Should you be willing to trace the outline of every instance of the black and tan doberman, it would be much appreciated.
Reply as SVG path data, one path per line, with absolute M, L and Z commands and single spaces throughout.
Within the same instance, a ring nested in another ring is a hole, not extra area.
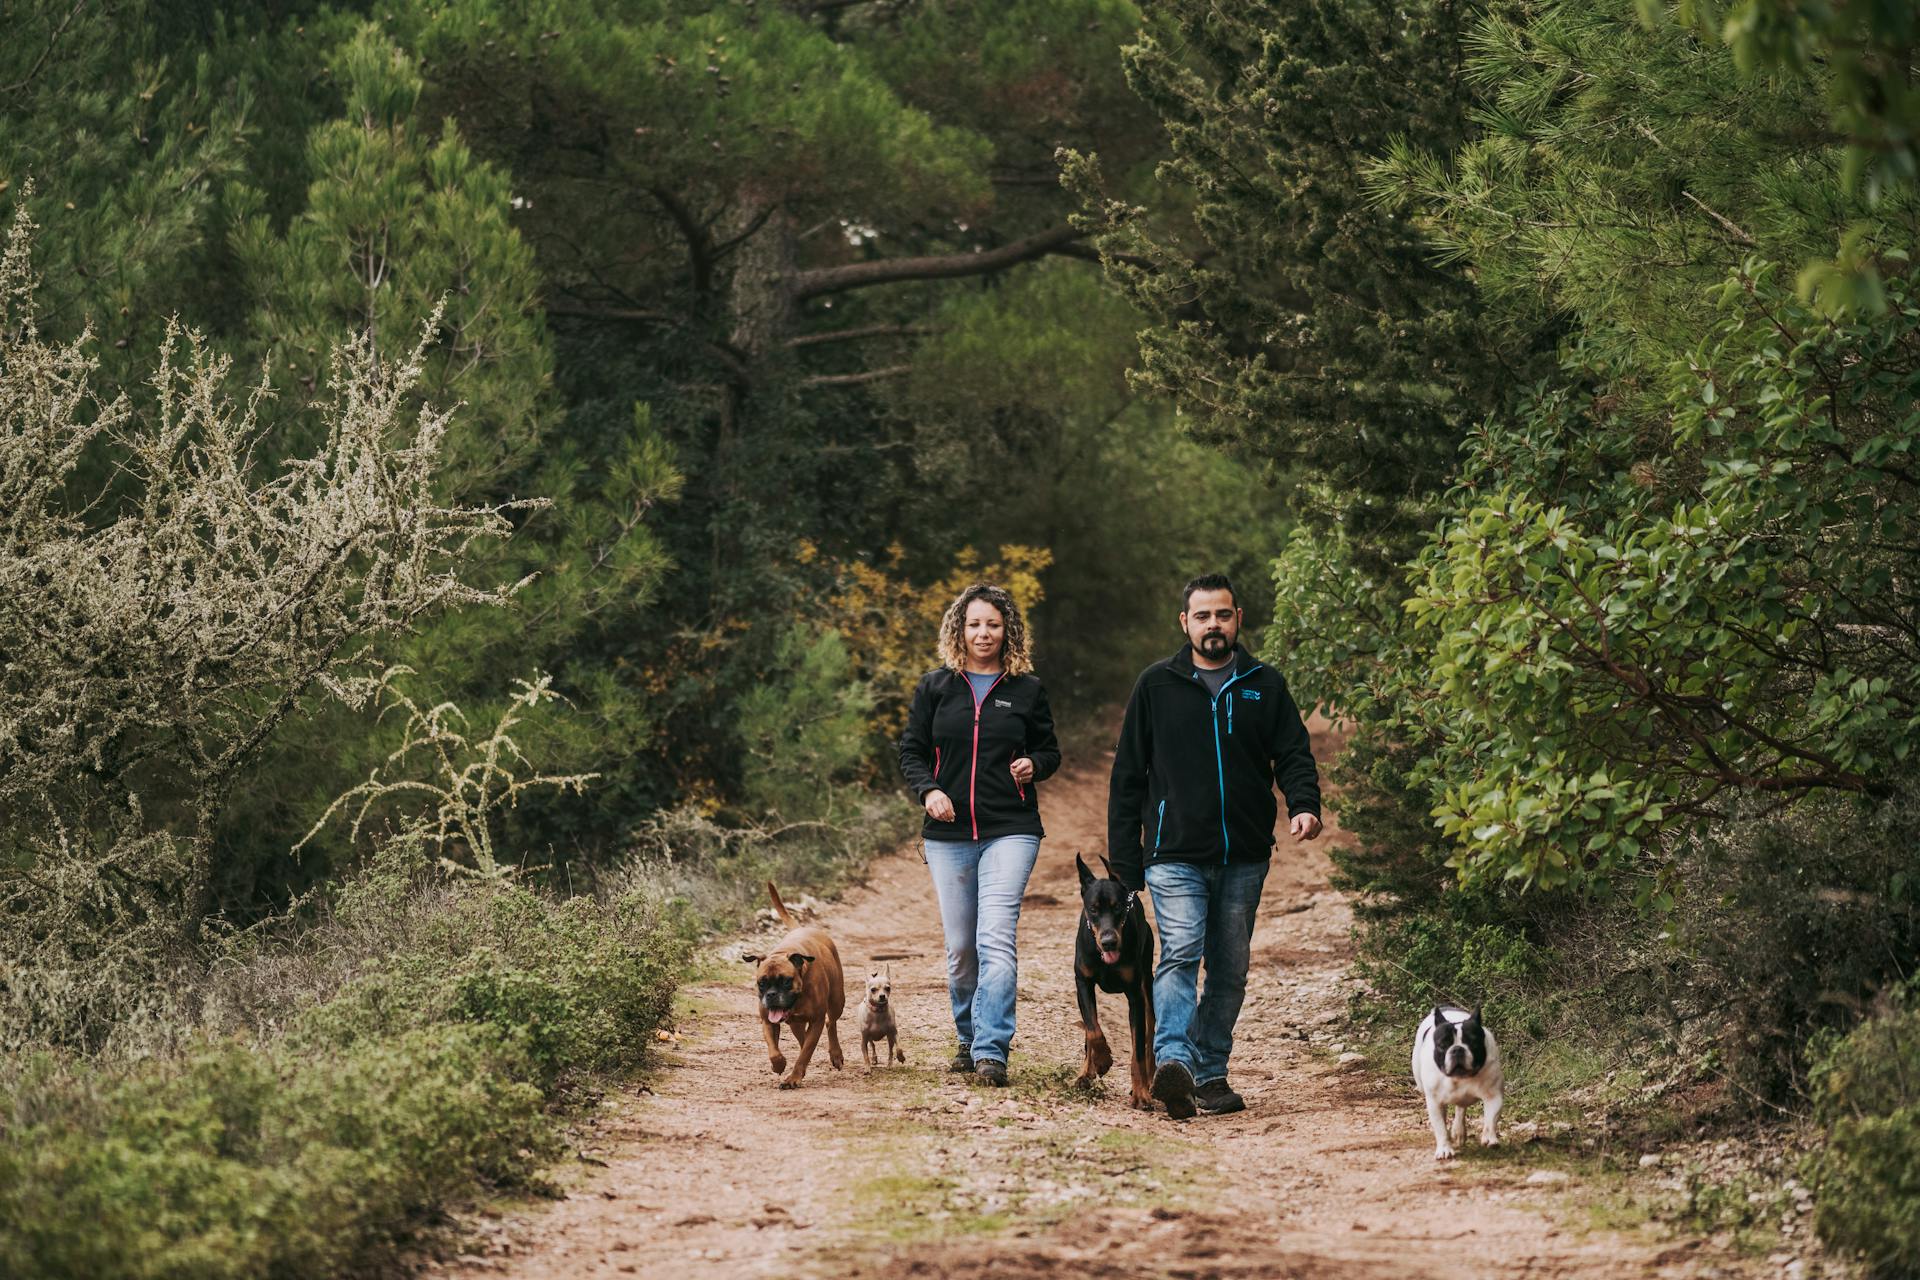
M 1126 995 L 1132 1040 L 1131 1105 L 1151 1111 L 1150 1083 L 1154 1073 L 1152 981 L 1154 938 L 1135 894 L 1113 876 L 1111 866 L 1102 858 L 1107 877 L 1096 877 L 1076 854 L 1082 902 L 1075 952 L 1076 993 L 1085 1036 L 1085 1063 L 1077 1082 L 1085 1086 L 1112 1067 L 1113 1057 L 1098 1018 L 1096 990 Z

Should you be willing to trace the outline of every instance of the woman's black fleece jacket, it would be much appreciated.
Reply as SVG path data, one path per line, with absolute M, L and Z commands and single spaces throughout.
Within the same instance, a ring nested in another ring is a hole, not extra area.
M 1047 696 L 1036 675 L 1002 676 L 976 705 L 968 680 L 961 674 L 943 667 L 927 673 L 917 685 L 898 748 L 902 772 L 917 803 L 935 788 L 945 792 L 955 808 L 955 821 L 942 823 L 928 817 L 923 826 L 923 838 L 954 841 L 983 840 L 1017 834 L 1044 835 L 1039 813 L 1036 784 L 1058 770 L 1061 758 Z M 1016 783 L 1008 769 L 1013 760 L 1025 756 L 1034 762 L 1034 780 L 1027 784 Z

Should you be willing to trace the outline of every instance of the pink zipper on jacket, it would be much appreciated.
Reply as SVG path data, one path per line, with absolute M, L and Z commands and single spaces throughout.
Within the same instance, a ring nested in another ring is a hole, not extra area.
M 986 691 L 974 699 L 974 712 L 972 754 L 969 794 L 969 805 L 973 840 L 979 840 L 976 800 L 977 790 L 978 747 L 980 716 L 986 699 L 1004 676 L 1003 671 L 988 687 Z M 970 693 L 973 686 L 968 682 Z M 1024 802 L 1024 793 L 1022 788 L 1022 798 Z

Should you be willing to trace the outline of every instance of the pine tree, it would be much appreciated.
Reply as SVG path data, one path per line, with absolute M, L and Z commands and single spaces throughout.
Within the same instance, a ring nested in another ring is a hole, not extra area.
M 1401 628 L 1375 688 L 1422 675 L 1391 707 L 1403 734 L 1429 741 L 1416 783 L 1429 790 L 1463 876 L 1552 885 L 1635 886 L 1643 902 L 1672 904 L 1676 851 L 1747 796 L 1775 804 L 1816 791 L 1889 794 L 1915 722 L 1906 705 L 1906 526 L 1915 517 L 1906 455 L 1912 333 L 1892 317 L 1842 324 L 1808 313 L 1777 280 L 1867 210 L 1847 181 L 1842 141 L 1818 126 L 1820 83 L 1756 81 L 1721 44 L 1672 25 L 1645 26 L 1628 0 L 1607 5 L 1555 4 L 1486 17 L 1474 33 L 1468 75 L 1483 96 L 1483 135 L 1446 157 L 1401 148 L 1377 175 L 1420 209 L 1423 225 L 1506 309 L 1567 316 L 1572 332 L 1560 370 L 1476 432 L 1409 601 L 1418 633 Z M 1911 241 L 1920 202 L 1902 191 L 1885 195 L 1872 215 Z M 1886 286 L 1904 308 L 1912 283 L 1903 265 Z
M 381 351 L 403 340 L 407 317 L 439 307 L 442 327 L 428 353 L 417 394 L 425 401 L 461 403 L 440 483 L 464 500 L 539 495 L 551 504 L 526 516 L 512 541 L 480 557 L 488 572 L 524 584 L 510 611 L 450 615 L 386 650 L 386 659 L 413 669 L 416 697 L 454 699 L 473 717 L 493 716 L 512 679 L 551 674 L 574 711 L 532 718 L 520 731 L 525 747 L 558 770 L 619 772 L 654 724 L 639 687 L 575 653 L 585 637 L 646 607 L 670 563 L 648 520 L 681 483 L 643 405 L 601 439 L 572 439 L 557 431 L 564 411 L 552 388 L 552 349 L 541 319 L 534 254 L 510 222 L 514 197 L 507 173 L 474 155 L 451 120 L 428 126 L 419 102 L 422 82 L 415 62 L 372 24 L 346 30 L 326 56 L 329 81 L 340 96 L 339 114 L 310 128 L 302 161 L 307 180 L 303 203 L 281 229 L 267 212 L 270 195 L 249 185 L 235 189 L 232 251 L 246 295 L 255 300 L 249 342 L 287 391 L 271 407 L 274 450 L 310 449 L 310 409 L 330 333 L 362 333 Z M 254 782 L 255 801 L 236 817 L 229 839 L 250 848 L 263 874 L 311 815 L 385 756 L 389 736 L 334 713 L 286 736 Z M 555 835 L 542 827 L 557 796 L 530 801 L 511 837 L 539 845 Z M 309 874 L 326 870 L 324 859 L 311 858 Z
M 1365 167 L 1396 140 L 1449 150 L 1467 135 L 1469 102 L 1458 72 L 1466 53 L 1463 15 L 1454 4 L 1340 0 L 1222 6 L 1185 0 L 1155 8 L 1155 23 L 1124 53 L 1130 84 L 1165 124 L 1173 156 L 1156 173 L 1166 194 L 1145 201 L 1109 187 L 1095 156 L 1077 162 L 1074 175 L 1114 277 L 1153 321 L 1142 335 L 1135 379 L 1139 386 L 1174 397 L 1195 437 L 1248 456 L 1290 479 L 1296 506 L 1315 528 L 1334 526 L 1378 580 L 1404 559 L 1431 520 L 1431 500 L 1444 486 L 1465 428 L 1498 402 L 1502 387 L 1528 375 L 1539 344 L 1529 332 L 1496 334 L 1467 275 L 1439 263 L 1416 229 L 1367 192 Z
M 279 384 L 310 391 L 320 380 L 331 335 L 364 332 L 381 351 L 400 345 L 413 318 L 443 304 L 442 324 L 422 395 L 465 402 L 464 424 L 453 444 L 449 485 L 466 493 L 493 492 L 524 469 L 556 414 L 550 393 L 552 356 L 536 311 L 538 284 L 532 254 L 511 225 L 509 176 L 474 156 L 450 120 L 433 129 L 418 111 L 422 80 L 411 59 L 370 25 L 341 41 L 329 59 L 331 79 L 342 99 L 339 115 L 310 129 L 302 164 L 309 178 L 303 207 L 282 231 L 264 211 L 265 194 L 242 185 L 227 196 L 233 217 L 232 248 L 246 295 L 255 301 L 247 329 Z M 291 428 L 303 418 L 302 396 L 294 392 L 280 406 Z M 304 444 L 281 433 L 286 448 Z
M 937 4 L 910 14 L 887 5 L 710 8 L 681 2 L 596 6 L 560 0 L 523 12 L 470 1 L 402 12 L 394 29 L 427 67 L 430 108 L 454 112 L 481 154 L 509 167 L 528 203 L 517 219 L 539 256 L 560 357 L 559 383 L 579 422 L 614 421 L 635 398 L 646 400 L 689 483 L 662 528 L 679 570 L 662 602 L 678 633 L 639 647 L 626 636 L 603 654 L 645 670 L 674 719 L 660 763 L 682 784 L 717 778 L 722 793 L 737 792 L 742 758 L 730 701 L 768 669 L 791 616 L 819 613 L 831 576 L 796 561 L 803 537 L 842 559 L 902 542 L 908 572 L 920 582 L 939 578 L 990 513 L 956 495 L 1004 484 L 997 437 L 1009 418 L 946 422 L 984 447 L 952 450 L 894 409 L 894 394 L 936 351 L 947 302 L 998 288 L 1046 257 L 1097 272 L 1057 181 L 1056 148 L 1111 140 L 1116 156 L 1145 157 L 1153 150 L 1151 119 L 1125 91 L 1114 55 L 1138 14 L 1113 0 L 1017 5 Z
M 1865 197 L 1846 190 L 1842 147 L 1820 123 L 1821 86 L 1807 81 L 1762 79 L 1743 74 L 1726 48 L 1674 25 L 1645 27 L 1628 0 L 1600 4 L 1556 3 L 1486 17 L 1473 29 L 1467 80 L 1479 98 L 1480 135 L 1454 150 L 1401 143 L 1374 175 L 1378 189 L 1410 203 L 1431 240 L 1448 258 L 1471 263 L 1479 286 L 1516 316 L 1575 316 L 1591 339 L 1602 332 L 1639 344 L 1654 363 L 1690 347 L 1715 315 L 1709 289 L 1746 255 L 1796 263 L 1824 252 L 1840 229 L 1870 213 Z M 1920 204 L 1908 193 L 1893 193 L 1874 211 L 1889 244 L 1912 243 Z
M 137 385 L 171 317 L 213 296 L 206 267 L 220 246 L 219 197 L 247 160 L 251 94 L 228 79 L 197 41 L 194 21 L 170 5 L 141 2 L 110 6 L 29 0 L 7 6 L 0 43 L 0 199 L 16 201 L 28 182 L 36 189 L 40 322 L 50 332 L 76 333 L 89 325 L 99 340 L 100 386 Z
M 567 341 L 608 326 L 665 373 L 656 405 L 693 478 L 684 514 L 699 536 L 680 543 L 683 563 L 703 574 L 701 610 L 716 620 L 790 587 L 760 567 L 816 521 L 844 518 L 845 458 L 863 456 L 862 484 L 890 488 L 922 484 L 897 436 L 876 438 L 869 392 L 907 370 L 941 297 L 1057 253 L 1083 251 L 1054 180 L 1053 146 L 1146 122 L 1106 105 L 1125 101 L 1115 67 L 1097 68 L 1093 50 L 1115 48 L 1135 16 L 1110 0 L 1077 0 L 1073 5 L 938 5 L 910 19 L 887 6 L 712 9 L 669 2 L 623 6 L 605 14 L 584 4 L 552 3 L 515 21 L 481 3 L 438 7 L 414 37 L 445 100 L 486 153 L 511 162 L 533 205 L 523 217 L 551 282 L 546 303 Z
M 1880 288 L 1883 255 L 1892 264 L 1911 242 L 1899 218 L 1890 226 L 1875 215 L 1883 195 L 1908 192 L 1920 175 L 1920 90 L 1914 75 L 1920 56 L 1920 13 L 1908 3 L 1805 4 L 1789 0 L 1736 0 L 1724 6 L 1714 0 L 1679 0 L 1669 5 L 1643 0 L 1637 6 L 1643 20 L 1653 25 L 1667 8 L 1706 39 L 1725 41 L 1742 73 L 1773 83 L 1794 79 L 1825 94 L 1831 131 L 1819 144 L 1845 143 L 1841 172 L 1846 193 L 1863 201 L 1868 212 L 1841 233 L 1838 258 L 1810 261 L 1800 274 L 1799 291 L 1832 312 L 1883 313 L 1887 302 Z

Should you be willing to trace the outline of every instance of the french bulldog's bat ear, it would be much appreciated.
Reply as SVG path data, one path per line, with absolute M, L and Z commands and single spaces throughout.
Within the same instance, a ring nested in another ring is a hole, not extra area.
M 1466 1024 L 1469 1028 L 1478 1029 L 1482 1027 L 1482 1011 L 1480 1006 L 1477 1005 L 1472 1011 L 1471 1015 Z
M 1084 862 L 1081 855 L 1077 853 L 1075 859 L 1079 882 L 1083 886 L 1089 884 L 1096 878 Z
M 813 956 L 803 953 L 795 952 L 789 954 L 788 958 L 798 970 L 805 964 L 814 960 Z
M 1433 1007 L 1431 1018 L 1436 1032 L 1449 1026 L 1449 1021 L 1445 1016 L 1443 1008 L 1437 1004 Z

